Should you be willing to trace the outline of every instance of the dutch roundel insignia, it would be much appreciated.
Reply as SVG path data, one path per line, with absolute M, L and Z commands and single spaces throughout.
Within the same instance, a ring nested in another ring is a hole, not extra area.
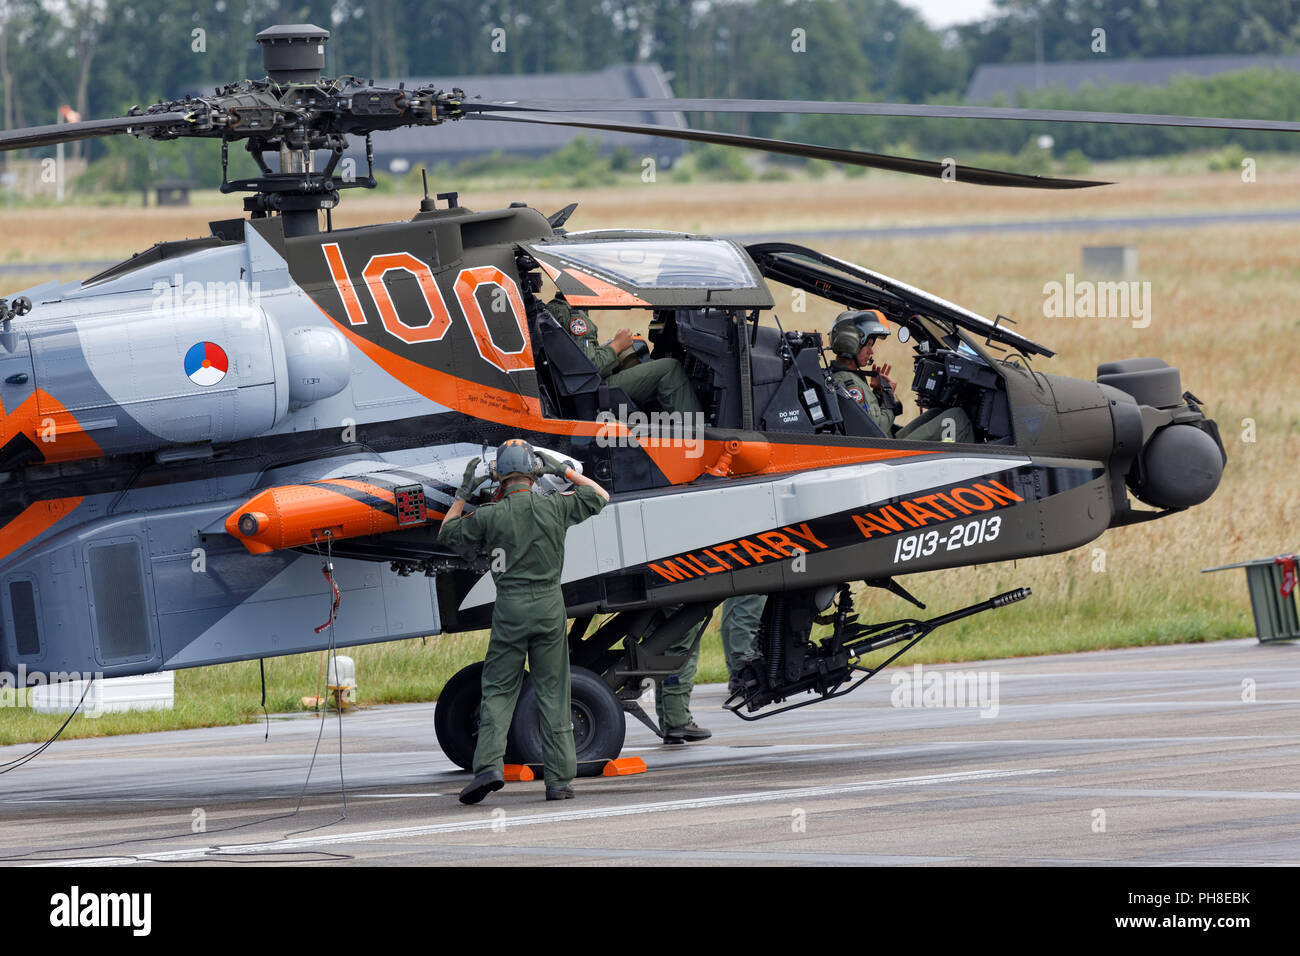
M 864 404 L 865 400 L 865 396 L 862 390 L 856 386 L 849 385 L 845 387 L 850 396 L 859 404 Z
M 583 336 L 587 334 L 588 330 L 588 325 L 586 320 L 580 316 L 576 316 L 571 319 L 569 328 L 571 333 L 576 336 Z
M 228 370 L 228 357 L 221 347 L 211 342 L 199 342 L 189 349 L 184 358 L 184 370 L 191 381 L 200 386 L 210 386 L 219 383 L 225 376 Z

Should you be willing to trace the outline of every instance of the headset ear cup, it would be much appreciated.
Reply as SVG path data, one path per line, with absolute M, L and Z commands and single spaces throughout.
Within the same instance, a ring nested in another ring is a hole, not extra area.
M 838 355 L 856 356 L 861 348 L 861 338 L 857 329 L 851 326 L 846 327 L 842 326 L 832 336 L 832 350 Z

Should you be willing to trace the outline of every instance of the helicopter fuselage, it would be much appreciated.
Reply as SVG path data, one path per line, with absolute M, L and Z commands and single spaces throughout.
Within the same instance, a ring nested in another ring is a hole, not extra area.
M 317 625 L 332 620 L 334 644 L 344 646 L 487 627 L 495 591 L 483 562 L 438 546 L 435 533 L 469 459 L 515 435 L 571 459 L 613 492 L 611 506 L 569 534 L 562 582 L 570 617 L 707 608 L 736 593 L 812 594 L 853 581 L 1045 554 L 1084 545 L 1110 526 L 1192 506 L 1212 492 L 1222 466 L 1218 435 L 1164 364 L 1113 370 L 1109 384 L 1044 375 L 1028 365 L 1033 343 L 932 296 L 847 263 L 781 244 L 750 247 L 703 237 L 635 232 L 565 234 L 527 206 L 478 214 L 459 207 L 422 212 L 407 222 L 286 237 L 279 217 L 214 223 L 212 237 L 160 245 L 85 282 L 30 288 L 31 313 L 5 323 L 0 354 L 0 671 L 121 675 L 318 650 L 330 639 Z M 897 441 L 873 428 L 826 372 L 818 335 L 775 330 L 759 321 L 772 304 L 767 279 L 800 285 L 850 307 L 881 306 L 916 338 L 917 388 L 933 405 L 962 404 L 978 429 L 975 443 Z M 541 303 L 543 275 L 578 309 L 650 308 L 657 352 L 681 359 L 706 410 L 703 420 L 636 429 L 626 397 L 603 383 Z M 321 559 L 331 560 L 342 600 L 333 618 Z M 996 359 L 978 342 L 981 334 L 1019 350 L 1020 359 Z M 1168 475 L 1201 469 L 1182 498 Z M 1129 491 L 1164 511 L 1133 511 Z

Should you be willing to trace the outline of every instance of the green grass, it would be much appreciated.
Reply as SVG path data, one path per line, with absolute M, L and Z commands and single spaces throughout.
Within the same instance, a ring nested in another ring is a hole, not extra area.
M 64 732 L 64 737 L 95 737 L 131 733 L 235 724 L 261 719 L 261 685 L 257 660 L 176 671 L 174 709 L 161 711 L 105 714 L 93 718 L 77 716 Z M 486 633 L 410 640 L 343 649 L 357 664 L 362 706 L 433 700 L 449 677 L 466 664 L 482 658 L 486 649 Z M 323 693 L 324 652 L 266 659 L 267 709 L 270 713 L 303 712 L 302 698 Z M 38 714 L 12 705 L 12 690 L 0 711 L 0 744 L 45 740 L 55 732 L 67 716 Z

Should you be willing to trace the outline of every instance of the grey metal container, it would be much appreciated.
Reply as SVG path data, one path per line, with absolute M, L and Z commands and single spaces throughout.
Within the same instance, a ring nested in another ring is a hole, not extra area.
M 1296 590 L 1286 597 L 1282 597 L 1283 567 L 1273 557 L 1204 569 L 1203 573 L 1240 568 L 1245 568 L 1247 582 L 1258 639 L 1263 643 L 1294 640 L 1300 639 L 1300 622 L 1297 615 Z M 1295 560 L 1300 569 L 1300 558 L 1292 555 Z

